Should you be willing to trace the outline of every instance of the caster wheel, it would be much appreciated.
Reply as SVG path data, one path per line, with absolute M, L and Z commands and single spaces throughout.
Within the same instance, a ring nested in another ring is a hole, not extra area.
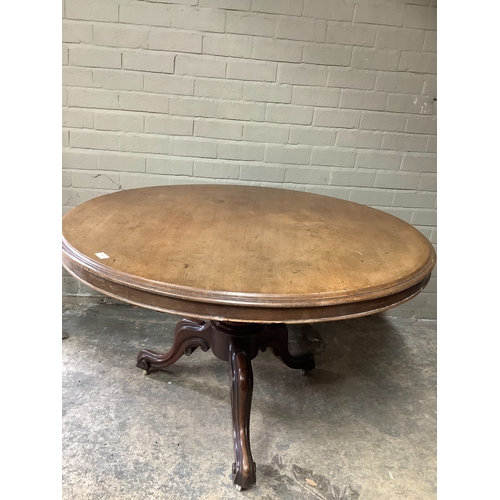
M 146 375 L 150 375 L 149 374 L 147 370 L 143 370 L 143 375 L 148 376 Z
M 303 369 L 301 371 L 301 375 L 304 376 L 307 374 L 307 371 Z
M 235 485 L 235 487 L 236 491 L 240 491 L 238 492 L 242 491 L 242 487 L 239 485 Z

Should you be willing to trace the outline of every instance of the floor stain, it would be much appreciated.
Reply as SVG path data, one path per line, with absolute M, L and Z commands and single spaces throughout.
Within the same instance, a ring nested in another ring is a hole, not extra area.
M 275 480 L 276 491 L 284 495 L 289 493 L 284 490 L 285 485 L 301 494 L 303 498 L 312 499 L 317 498 L 323 500 L 356 500 L 361 496 L 350 484 L 342 485 L 332 484 L 330 480 L 325 476 L 314 472 L 313 470 L 301 467 L 296 464 L 289 465 L 284 463 L 282 457 L 275 455 L 269 464 L 262 465 L 260 468 L 260 473 L 270 479 Z

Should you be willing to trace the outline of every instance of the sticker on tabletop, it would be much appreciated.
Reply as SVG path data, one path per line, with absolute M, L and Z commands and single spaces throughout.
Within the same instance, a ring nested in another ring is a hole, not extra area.
M 106 259 L 110 257 L 105 253 L 103 252 L 97 252 L 99 253 L 95 253 L 96 256 L 101 259 Z

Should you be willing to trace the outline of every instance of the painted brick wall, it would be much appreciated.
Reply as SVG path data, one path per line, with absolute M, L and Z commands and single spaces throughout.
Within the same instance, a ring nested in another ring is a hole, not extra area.
M 163 0 L 63 0 L 62 60 L 63 106 L 63 213 L 88 199 L 117 190 L 154 185 L 214 182 L 252 184 L 301 190 L 347 199 L 375 207 L 410 222 L 436 245 L 436 0 L 178 0 L 174 2 Z M 413 300 L 390 311 L 392 315 L 436 318 L 436 271 L 425 291 Z M 63 273 L 63 294 L 96 294 Z

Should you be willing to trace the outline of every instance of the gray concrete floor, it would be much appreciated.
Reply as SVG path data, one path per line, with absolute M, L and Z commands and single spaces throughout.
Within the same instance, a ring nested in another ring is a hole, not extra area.
M 165 352 L 170 346 L 177 317 L 124 305 L 92 303 L 84 305 L 63 304 L 63 332 L 69 336 L 62 340 L 63 427 L 62 432 L 63 470 L 63 499 L 174 499 L 359 499 L 366 500 L 413 499 L 436 499 L 436 322 L 394 318 L 383 315 L 334 322 L 290 326 L 290 351 L 294 354 L 307 351 L 315 353 L 316 369 L 305 376 L 285 366 L 268 350 L 253 360 L 254 386 L 251 420 L 252 454 L 257 465 L 257 485 L 240 493 L 234 489 L 230 475 L 233 452 L 227 363 L 199 350 L 164 371 L 145 376 L 135 365 L 136 355 L 143 347 Z

